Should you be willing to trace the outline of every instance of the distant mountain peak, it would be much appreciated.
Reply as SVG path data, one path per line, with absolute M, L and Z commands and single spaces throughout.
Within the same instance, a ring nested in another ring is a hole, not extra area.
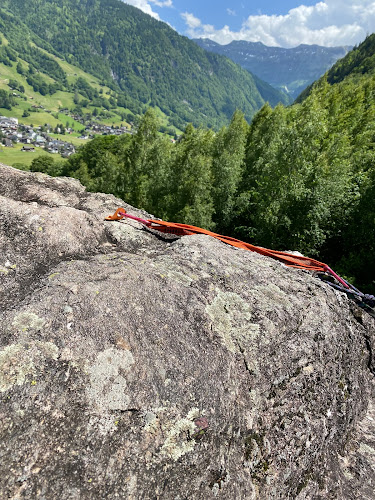
M 295 99 L 306 87 L 319 78 L 339 59 L 343 57 L 351 50 L 350 46 L 327 47 L 316 45 L 301 44 L 294 48 L 274 47 L 267 46 L 260 42 L 251 42 L 243 40 L 235 40 L 223 46 L 207 39 L 195 39 L 194 41 L 202 48 L 228 57 L 248 71 L 256 75 L 277 89 L 283 90 L 288 89 L 290 95 Z

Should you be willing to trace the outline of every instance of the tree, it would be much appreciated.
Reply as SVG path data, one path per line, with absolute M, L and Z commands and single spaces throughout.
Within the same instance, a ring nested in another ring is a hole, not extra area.
M 62 175 L 63 170 L 64 166 L 64 162 L 62 161 L 54 161 L 49 167 L 47 171 L 48 175 L 55 177 Z
M 89 172 L 89 170 L 87 165 L 81 158 L 78 163 L 78 168 L 69 174 L 73 177 L 80 180 L 81 183 L 86 187 L 88 191 L 94 191 L 96 185 Z
M 10 88 L 18 90 L 19 88 L 19 82 L 18 84 L 17 80 L 13 79 L 9 79 L 9 83 L 8 84 Z
M 375 168 L 372 168 L 363 176 L 359 190 L 360 197 L 358 199 L 349 221 L 343 231 L 341 242 L 341 256 L 337 263 L 337 268 L 349 279 L 355 282 L 365 292 L 374 294 L 375 288 L 375 206 L 374 202 L 375 196 Z
M 286 110 L 281 106 L 277 106 L 274 111 L 267 103 L 256 115 L 250 127 L 246 148 L 245 166 L 236 204 L 236 210 L 235 231 L 240 237 L 262 245 L 270 244 L 269 238 L 278 223 L 279 201 L 279 194 L 280 190 L 277 178 L 277 169 L 278 159 L 283 149 L 283 131 L 286 125 Z
M 243 113 L 236 111 L 233 116 L 228 128 L 224 128 L 215 136 L 212 167 L 213 181 L 213 199 L 215 210 L 215 214 L 214 218 L 218 231 L 229 231 L 231 226 L 233 216 L 235 201 L 244 166 L 245 150 L 248 128 Z
M 171 167 L 171 176 L 169 194 L 169 218 L 176 221 L 195 225 L 210 229 L 214 227 L 212 218 L 214 210 L 212 194 L 212 174 L 211 170 L 214 133 L 209 130 L 199 129 L 195 130 L 190 123 L 177 145 Z
M 25 75 L 26 73 L 26 71 L 21 62 L 19 61 L 17 64 L 16 69 L 17 73 L 19 73 L 21 75 Z
M 53 157 L 45 155 L 41 155 L 43 156 L 37 156 L 39 157 L 33 159 L 30 166 L 30 171 L 35 172 L 49 173 L 49 171 L 52 167 L 54 163 Z
M 9 93 L 4 90 L 0 89 L 0 108 L 4 108 L 10 110 L 11 110 L 13 105 L 15 105 L 15 102 L 13 97 L 9 95 Z
M 147 184 L 152 181 L 148 166 L 150 158 L 150 154 L 157 138 L 157 133 L 159 124 L 154 111 L 150 107 L 143 117 L 137 132 L 133 138 L 130 148 L 126 151 L 126 155 L 124 161 L 127 180 L 124 186 L 125 190 L 125 199 L 136 206 L 143 207 L 147 205 L 146 192 L 148 191 Z

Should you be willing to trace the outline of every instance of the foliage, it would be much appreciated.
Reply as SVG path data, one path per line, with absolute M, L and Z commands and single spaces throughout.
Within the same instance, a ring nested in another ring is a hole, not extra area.
M 99 97 L 98 91 L 92 87 L 90 85 L 87 81 L 87 80 L 82 77 L 78 77 L 76 81 L 73 86 L 73 89 L 91 101 L 92 100 Z
M 342 82 L 347 75 L 364 74 L 374 71 L 375 63 L 375 35 L 369 35 L 359 47 L 356 47 L 343 58 L 338 61 L 327 73 L 327 81 L 332 84 Z
M 57 176 L 62 175 L 64 164 L 62 161 L 55 161 L 53 157 L 49 155 L 46 154 L 39 156 L 32 161 L 30 166 L 28 169 L 33 172 L 39 171 L 47 174 L 53 176 Z M 19 168 L 21 167 L 16 167 Z
M 169 210 L 170 218 L 174 218 L 177 220 L 183 220 L 189 224 L 205 227 L 209 229 L 213 228 L 213 221 L 212 219 L 214 210 L 212 192 L 213 187 L 212 164 L 212 153 L 214 137 L 212 131 L 201 129 L 194 130 L 193 126 L 189 124 L 177 146 L 175 153 L 172 158 L 173 164 L 171 168 L 169 203 Z
M 246 161 L 235 220 L 236 234 L 261 245 L 284 249 L 295 249 L 313 255 L 334 265 L 346 275 L 368 290 L 374 288 L 375 206 L 374 202 L 375 150 L 375 79 L 372 49 L 375 39 L 373 34 L 355 52 L 361 54 L 361 58 L 349 54 L 348 58 L 339 62 L 333 73 L 344 75 L 338 83 L 330 84 L 328 75 L 316 82 L 300 103 L 288 108 L 277 107 L 272 111 L 267 105 L 256 116 L 251 125 L 247 148 Z M 355 58 L 359 66 L 352 65 Z M 363 60 L 367 65 L 364 73 Z
M 3 45 L 1 46 L 0 47 L 0 62 L 8 66 L 12 66 L 12 61 L 16 61 L 16 54 L 10 47 Z
M 223 232 L 230 232 L 233 221 L 234 209 L 239 186 L 244 168 L 244 161 L 246 141 L 248 132 L 248 126 L 244 118 L 243 113 L 236 111 L 233 116 L 229 126 L 222 128 L 215 138 L 213 151 L 212 168 L 213 185 L 212 189 L 213 203 L 215 211 L 214 218 L 217 230 Z
M 10 110 L 13 108 L 11 107 L 15 105 L 15 101 L 14 99 L 7 91 L 3 90 L 0 89 L 0 108 L 4 108 Z

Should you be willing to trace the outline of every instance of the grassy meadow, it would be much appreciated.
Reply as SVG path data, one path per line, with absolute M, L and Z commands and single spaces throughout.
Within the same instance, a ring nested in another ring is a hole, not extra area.
M 7 165 L 12 166 L 17 163 L 23 164 L 29 166 L 34 158 L 43 155 L 51 155 L 42 148 L 35 148 L 35 152 L 28 152 L 22 151 L 23 144 L 14 144 L 14 147 L 12 148 L 0 146 L 0 162 Z M 62 159 L 60 155 L 52 155 L 60 160 Z

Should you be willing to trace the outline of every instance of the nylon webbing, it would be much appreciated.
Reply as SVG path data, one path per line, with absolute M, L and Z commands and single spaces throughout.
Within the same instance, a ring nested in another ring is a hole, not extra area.
M 363 303 L 364 307 L 371 308 L 370 314 L 375 314 L 372 308 L 375 302 L 374 296 L 366 295 L 359 291 L 352 285 L 339 276 L 327 265 L 315 259 L 286 252 L 267 249 L 262 247 L 255 246 L 232 237 L 221 235 L 192 225 L 169 222 L 160 220 L 144 219 L 128 214 L 123 207 L 117 209 L 113 215 L 108 216 L 105 220 L 112 221 L 116 221 L 128 218 L 136 221 L 152 229 L 165 233 L 175 234 L 179 236 L 199 234 L 204 234 L 215 238 L 234 247 L 255 252 L 267 257 L 275 259 L 283 263 L 289 267 L 308 270 L 332 276 L 340 285 L 338 286 L 328 281 L 325 281 L 329 284 L 356 297 L 357 303 Z

